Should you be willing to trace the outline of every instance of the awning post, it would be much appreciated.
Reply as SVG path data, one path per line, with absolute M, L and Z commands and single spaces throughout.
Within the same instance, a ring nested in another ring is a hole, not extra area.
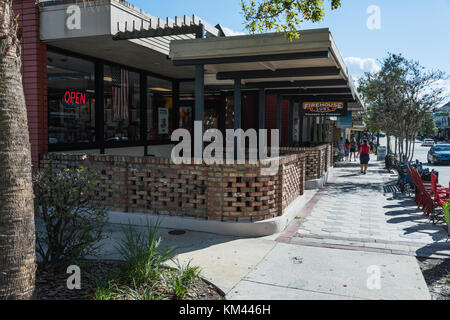
M 203 132 L 204 110 L 204 65 L 196 65 L 195 70 L 195 104 L 194 121 L 200 122 L 200 126 L 194 132 L 194 164 L 202 164 L 203 150 Z
M 277 94 L 276 113 L 276 129 L 280 130 L 279 131 L 279 145 L 281 148 L 282 136 L 281 122 L 282 118 L 282 96 L 279 94 Z

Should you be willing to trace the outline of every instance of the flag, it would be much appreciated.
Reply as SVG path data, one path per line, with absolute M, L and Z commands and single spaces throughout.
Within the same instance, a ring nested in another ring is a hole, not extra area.
M 124 120 L 128 119 L 129 99 L 129 71 L 112 67 L 112 94 L 113 108 L 114 120 Z

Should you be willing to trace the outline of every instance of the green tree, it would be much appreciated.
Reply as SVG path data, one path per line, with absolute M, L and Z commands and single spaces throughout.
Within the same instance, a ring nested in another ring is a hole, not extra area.
M 303 21 L 317 22 L 322 21 L 325 15 L 324 0 L 241 0 L 241 3 L 245 19 L 245 25 L 251 34 L 271 31 L 282 32 L 286 32 L 287 37 L 291 40 L 299 37 L 298 29 Z M 341 0 L 330 0 L 332 10 L 339 8 L 341 5 Z
M 429 112 L 425 114 L 422 120 L 422 124 L 419 132 L 425 135 L 436 135 L 438 131 L 438 129 L 437 127 L 432 113 Z
M 404 58 L 401 54 L 390 54 L 381 63 L 381 70 L 376 73 L 366 73 L 359 81 L 359 89 L 367 106 L 366 116 L 370 124 L 386 132 L 389 141 L 390 134 L 395 135 L 395 154 L 400 154 L 406 160 L 411 160 L 414 155 L 415 140 L 427 114 L 431 112 L 432 108 L 443 100 L 443 88 L 438 85 L 440 80 L 444 79 L 445 75 L 442 71 L 436 70 L 427 71 L 418 62 Z M 390 142 L 387 148 L 390 152 Z

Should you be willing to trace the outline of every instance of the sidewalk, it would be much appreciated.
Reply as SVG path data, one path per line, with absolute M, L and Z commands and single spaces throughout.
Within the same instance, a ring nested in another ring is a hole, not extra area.
M 243 238 L 191 232 L 178 236 L 169 235 L 166 230 L 162 230 L 164 246 L 177 246 L 176 257 L 181 261 L 190 261 L 202 268 L 203 276 L 215 284 L 227 294 L 227 299 L 259 300 L 272 299 L 430 299 L 430 295 L 415 256 L 450 258 L 450 243 L 446 243 L 447 235 L 442 226 L 433 226 L 416 207 L 414 201 L 392 192 L 392 177 L 383 170 L 381 163 L 373 162 L 366 176 L 360 175 L 356 164 L 349 164 L 334 169 L 334 176 L 325 189 L 320 191 L 302 208 L 298 208 L 298 216 L 282 234 L 261 238 Z M 117 259 L 117 254 L 109 241 L 102 254 L 102 258 Z M 112 237 L 117 239 L 122 235 L 117 225 L 112 227 Z

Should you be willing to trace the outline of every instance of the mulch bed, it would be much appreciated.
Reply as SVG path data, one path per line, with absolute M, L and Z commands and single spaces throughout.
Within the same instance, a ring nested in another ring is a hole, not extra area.
M 36 274 L 36 284 L 35 299 L 40 300 L 93 300 L 95 291 L 97 287 L 97 281 L 106 279 L 108 274 L 115 269 L 123 266 L 122 262 L 114 261 L 87 261 L 82 262 L 80 266 L 81 272 L 81 290 L 68 290 L 66 284 L 67 280 L 70 275 L 64 271 L 42 269 L 38 268 Z M 223 298 L 223 294 L 218 288 L 202 279 L 199 279 L 195 285 L 195 293 L 189 296 L 189 299 L 196 300 L 219 300 Z
M 432 259 L 418 258 L 419 265 L 421 269 L 433 300 L 450 300 L 450 259 Z

